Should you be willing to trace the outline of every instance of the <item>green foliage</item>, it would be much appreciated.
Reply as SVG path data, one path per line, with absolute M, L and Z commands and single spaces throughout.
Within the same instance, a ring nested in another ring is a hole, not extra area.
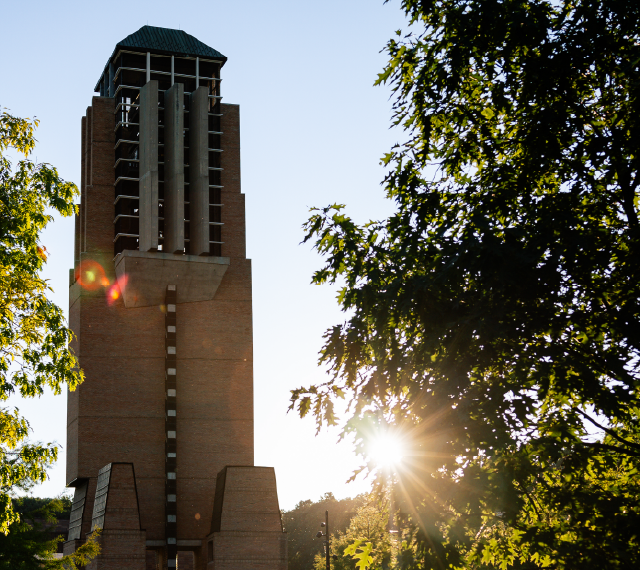
M 94 533 L 87 542 L 79 547 L 74 554 L 59 558 L 54 557 L 59 544 L 65 540 L 65 536 L 51 536 L 55 529 L 59 514 L 64 513 L 69 507 L 67 498 L 55 499 L 37 499 L 26 498 L 15 500 L 15 511 L 21 514 L 20 520 L 12 522 L 7 534 L 0 533 L 0 570 L 78 570 L 100 553 L 98 542 L 99 534 Z M 38 509 L 27 511 L 29 507 L 38 504 Z
M 0 116 L 0 400 L 7 400 L 14 392 L 26 397 L 38 397 L 48 386 L 58 395 L 65 383 L 72 391 L 82 380 L 82 373 L 78 368 L 76 359 L 68 347 L 73 333 L 66 327 L 62 310 L 46 297 L 51 287 L 38 275 L 46 259 L 46 249 L 39 241 L 40 233 L 52 219 L 51 210 L 69 217 L 74 211 L 73 199 L 78 193 L 76 186 L 61 179 L 55 168 L 45 164 L 36 164 L 28 159 L 35 146 L 34 130 L 39 122 L 16 118 L 3 110 Z M 46 468 L 57 460 L 57 447 L 52 444 L 26 443 L 30 426 L 16 408 L 0 407 L 0 532 L 7 533 L 10 524 L 18 519 L 11 506 L 10 491 L 17 489 L 27 489 L 46 479 Z M 14 168 L 8 154 L 21 156 Z
M 378 80 L 395 90 L 394 122 L 407 136 L 384 157 L 386 193 L 398 209 L 389 219 L 358 226 L 337 205 L 315 211 L 306 226 L 306 237 L 327 260 L 313 282 L 344 282 L 339 299 L 348 321 L 327 331 L 320 361 L 332 370 L 326 384 L 294 390 L 291 403 L 303 415 L 311 410 L 320 425 L 334 421 L 331 401 L 343 394 L 352 404 L 346 430 L 355 433 L 362 456 L 371 433 L 387 430 L 405 439 L 409 454 L 396 476 L 396 500 L 407 535 L 399 560 L 403 568 L 527 567 L 619 569 L 640 566 L 638 483 L 640 399 L 640 310 L 638 192 L 640 121 L 640 3 L 632 0 L 402 0 L 410 27 L 387 44 L 389 62 Z
M 332 570 L 365 570 L 369 568 L 375 568 L 386 569 L 392 567 L 392 539 L 387 527 L 389 516 L 388 509 L 379 507 L 378 502 L 374 496 L 369 496 L 364 504 L 358 508 L 345 531 L 338 531 L 332 534 L 330 549 Z M 314 570 L 325 570 L 326 566 L 324 554 L 317 554 L 315 558 Z
M 352 556 L 356 561 L 355 567 L 359 570 L 366 570 L 371 567 L 374 561 L 373 557 L 371 553 L 373 546 L 371 542 L 367 542 L 363 544 L 363 541 L 357 540 L 344 549 L 344 554 Z
M 23 496 L 25 497 L 14 498 L 12 502 L 14 512 L 21 515 L 25 515 L 42 509 L 51 503 L 53 499 L 49 498 L 42 498 L 30 496 Z M 73 502 L 69 496 L 62 495 L 56 498 L 56 506 L 60 506 L 62 510 L 56 511 L 56 520 L 69 520 Z
M 345 531 L 349 525 L 352 518 L 356 513 L 358 507 L 364 503 L 366 497 L 362 495 L 357 497 L 340 500 L 335 499 L 332 493 L 326 493 L 317 503 L 309 500 L 299 502 L 293 510 L 282 512 L 282 520 L 284 528 L 288 535 L 288 570 L 309 570 L 314 565 L 314 556 L 323 549 L 322 540 L 315 537 L 320 528 L 320 523 L 325 520 L 325 511 L 329 511 L 331 533 Z

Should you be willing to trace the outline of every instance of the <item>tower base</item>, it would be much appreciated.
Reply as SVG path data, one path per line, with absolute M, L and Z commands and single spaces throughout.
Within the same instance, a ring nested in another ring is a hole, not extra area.
M 283 532 L 277 496 L 274 468 L 260 467 L 228 466 L 218 473 L 211 533 L 206 537 L 207 559 L 207 570 L 287 570 L 287 534 Z
M 194 565 L 194 570 L 287 570 L 287 534 L 283 532 L 279 508 L 274 468 L 269 467 L 227 466 L 217 475 L 211 531 L 204 541 L 178 541 L 178 550 L 186 548 L 186 543 L 195 542 L 189 562 L 185 557 L 182 566 Z M 92 504 L 91 532 L 101 528 L 99 542 L 102 552 L 87 566 L 87 570 L 158 570 L 162 568 L 176 568 L 177 559 L 167 560 L 165 541 L 152 541 L 153 550 L 149 550 L 145 530 L 141 530 L 134 470 L 131 463 L 111 463 L 100 470 Z M 64 554 L 71 554 L 83 541 L 77 539 L 64 542 Z M 183 553 L 178 552 L 177 561 Z M 88 519 L 88 512 L 83 518 Z

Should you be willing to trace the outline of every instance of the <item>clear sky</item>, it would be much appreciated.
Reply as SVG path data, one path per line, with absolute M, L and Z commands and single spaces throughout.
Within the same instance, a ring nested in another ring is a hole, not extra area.
M 93 96 L 93 88 L 116 43 L 145 24 L 182 29 L 229 57 L 222 71 L 222 101 L 241 105 L 242 189 L 246 196 L 248 256 L 253 262 L 255 424 L 255 465 L 275 466 L 281 508 L 290 509 L 300 500 L 316 499 L 329 490 L 341 499 L 368 489 L 368 481 L 345 484 L 357 463 L 349 443 L 337 443 L 337 430 L 315 435 L 314 421 L 287 414 L 290 389 L 324 380 L 324 373 L 316 366 L 324 329 L 343 320 L 335 299 L 335 289 L 309 285 L 312 273 L 322 262 L 308 245 L 300 245 L 309 207 L 345 202 L 349 213 L 359 221 L 383 217 L 392 210 L 379 185 L 385 173 L 378 161 L 402 133 L 390 131 L 390 89 L 372 85 L 385 63 L 384 44 L 405 23 L 397 0 L 384 5 L 382 0 L 219 0 L 182 2 L 157 0 L 126 3 L 15 0 L 3 3 L 0 42 L 0 104 L 19 116 L 40 118 L 36 159 L 55 165 L 65 179 L 80 183 L 80 120 Z M 68 271 L 73 265 L 73 220 L 60 218 L 48 228 L 42 239 L 50 254 L 45 274 L 55 291 L 53 299 L 66 310 L 68 306 Z M 30 420 L 36 440 L 66 443 L 66 395 L 48 395 L 36 401 L 11 400 Z M 33 490 L 34 495 L 53 496 L 65 490 L 65 450 L 46 484 Z

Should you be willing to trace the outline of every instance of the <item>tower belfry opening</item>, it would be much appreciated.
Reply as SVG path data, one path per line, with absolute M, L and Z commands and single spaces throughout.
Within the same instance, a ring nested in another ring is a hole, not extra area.
M 173 30 L 161 30 L 147 26 L 124 40 L 106 66 L 96 86 L 101 96 L 115 98 L 115 189 L 114 254 L 129 250 L 181 252 L 198 255 L 221 255 L 221 142 L 221 84 L 220 71 L 226 60 L 223 55 L 194 39 L 183 41 L 189 35 Z M 201 55 L 191 56 L 184 52 L 189 49 Z M 169 140 L 176 143 L 179 138 L 185 144 L 168 144 Z M 166 47 L 173 47 L 181 51 L 168 51 Z
M 74 267 L 70 272 L 70 324 L 76 336 L 73 347 L 85 374 L 85 382 L 68 396 L 67 453 L 67 484 L 76 489 L 65 552 L 73 552 L 95 529 L 101 529 L 102 553 L 88 568 L 156 569 L 194 566 L 194 569 L 287 569 L 287 545 L 281 522 L 273 468 L 254 466 L 251 288 L 251 263 L 246 257 L 244 199 L 240 186 L 239 107 L 221 102 L 221 70 L 228 58 L 183 31 L 145 26 L 117 44 L 98 81 L 92 103 L 82 120 L 81 197 L 75 232 Z

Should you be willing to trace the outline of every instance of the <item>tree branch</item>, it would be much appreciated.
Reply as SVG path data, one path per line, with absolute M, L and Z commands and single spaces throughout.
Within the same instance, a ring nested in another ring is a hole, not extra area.
M 584 412 L 578 408 L 573 408 L 573 410 L 577 412 L 594 425 L 612 437 L 625 445 L 627 445 L 634 449 L 640 451 L 640 445 L 633 442 L 627 440 L 615 433 L 615 431 L 609 428 L 603 426 Z
M 632 184 L 631 177 L 628 166 L 624 161 L 618 149 L 621 148 L 620 132 L 612 126 L 611 130 L 614 144 L 612 148 L 611 158 L 618 176 L 618 179 L 622 193 L 622 206 L 626 214 L 629 225 L 634 228 L 637 228 L 639 224 L 637 214 L 635 210 L 634 200 L 635 194 L 635 185 Z
M 582 442 L 583 446 L 611 451 L 613 451 L 625 455 L 633 457 L 640 457 L 640 452 L 634 453 L 626 449 L 619 447 L 601 443 L 597 442 L 590 443 L 588 442 Z

